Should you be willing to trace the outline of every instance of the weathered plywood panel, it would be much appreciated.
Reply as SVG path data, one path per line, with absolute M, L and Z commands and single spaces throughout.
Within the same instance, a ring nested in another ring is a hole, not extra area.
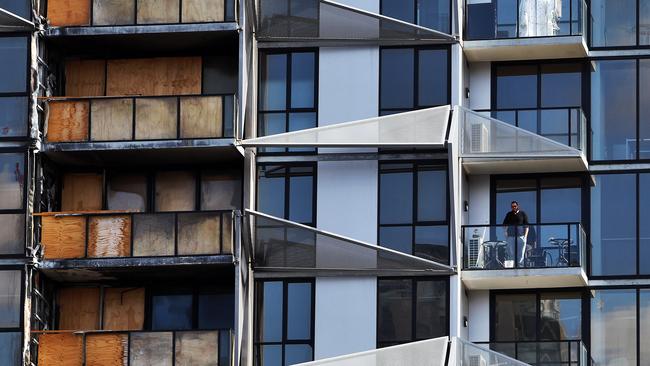
M 106 60 L 67 60 L 65 68 L 65 92 L 66 96 L 75 97 L 82 97 L 103 96 L 105 93 L 106 82 L 105 77 Z
M 70 216 L 62 217 L 47 216 L 42 218 L 41 242 L 44 248 L 44 258 L 50 259 L 83 258 L 85 255 L 86 229 L 86 217 L 80 217 Z
M 69 333 L 50 333 L 39 335 L 38 362 L 38 366 L 82 366 L 83 362 L 83 336 Z
M 94 216 L 89 218 L 88 249 L 88 257 L 125 257 L 130 256 L 131 224 L 131 217 L 127 215 L 122 215 L 118 216 Z
M 85 350 L 86 354 L 86 366 L 126 366 L 128 358 L 127 353 L 128 338 L 127 334 L 88 334 L 86 337 L 86 346 Z
M 201 94 L 202 57 L 166 57 L 162 58 L 126 59 L 108 60 L 107 95 L 176 95 Z
M 59 324 L 58 329 L 63 330 L 99 330 L 100 290 L 98 287 L 92 288 L 63 288 L 59 290 L 58 295 L 59 319 Z
M 224 214 L 222 217 L 222 228 L 221 232 L 222 236 L 222 245 L 221 254 L 233 254 L 233 241 L 232 222 L 232 218 L 230 214 Z
M 136 100 L 136 123 L 135 140 L 161 139 L 173 139 L 177 138 L 177 113 L 178 107 L 177 98 L 141 98 Z
M 49 21 L 52 26 L 61 26 L 90 25 L 90 0 L 47 0 L 47 12 Z
M 86 141 L 88 137 L 89 101 L 50 101 L 48 104 L 48 115 L 46 136 L 47 142 L 69 142 Z
M 141 333 L 132 333 L 130 336 L 130 366 L 171 366 L 173 362 L 173 334 L 170 332 L 145 332 Z
M 105 289 L 104 298 L 103 328 L 107 330 L 142 330 L 144 326 L 145 288 L 109 288 Z
M 78 173 L 73 174 L 65 174 L 63 180 L 61 209 L 64 211 L 101 210 L 102 206 L 103 179 L 101 174 L 89 173 Z
M 145 215 L 134 215 L 133 220 L 134 229 L 133 242 L 133 256 L 161 256 L 174 255 L 175 222 L 174 218 L 174 214 L 147 214 Z
M 220 22 L 224 20 L 225 8 L 225 0 L 183 0 L 182 9 L 182 22 L 185 23 L 214 22 Z
M 138 0 L 137 19 L 138 24 L 176 23 L 179 23 L 179 12 L 180 14 L 179 0 Z
M 211 97 L 189 97 L 181 98 L 181 138 L 214 138 L 223 136 L 222 97 L 217 96 Z
M 91 128 L 90 135 L 92 141 L 117 141 L 132 140 L 133 130 L 133 99 L 129 98 L 119 99 L 93 100 L 91 103 Z
M 181 171 L 170 171 L 157 173 L 155 183 L 156 197 L 155 206 L 157 211 L 195 211 L 196 191 L 195 175 L 191 172 Z
M 218 346 L 219 336 L 217 331 L 194 331 L 192 332 L 180 332 L 176 333 L 175 355 L 175 366 L 218 366 L 219 355 L 218 354 Z
M 135 0 L 92 0 L 93 2 L 92 10 L 93 14 L 93 25 L 119 25 L 134 24 L 135 20 Z
M 185 214 L 179 214 L 178 221 L 178 255 L 185 255 L 214 254 L 219 254 L 220 250 L 219 240 L 220 236 L 220 215 L 212 213 L 189 213 Z

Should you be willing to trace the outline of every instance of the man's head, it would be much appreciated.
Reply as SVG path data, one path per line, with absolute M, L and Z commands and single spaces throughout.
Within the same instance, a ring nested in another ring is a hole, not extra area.
M 515 213 L 519 210 L 519 206 L 517 201 L 512 201 L 511 204 L 511 208 L 512 212 L 516 212 Z

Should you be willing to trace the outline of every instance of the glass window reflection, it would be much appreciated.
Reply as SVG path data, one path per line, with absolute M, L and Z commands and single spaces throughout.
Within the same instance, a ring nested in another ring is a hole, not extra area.
M 636 315 L 636 290 L 632 289 L 615 290 L 594 290 L 591 302 L 591 356 L 597 365 L 637 365 L 637 343 L 636 332 L 637 328 Z
M 23 36 L 19 37 L 0 37 L 0 59 L 2 59 L 2 67 L 0 70 L 0 80 L 3 80 L 0 84 L 0 93 L 27 93 L 27 72 L 29 64 L 28 61 L 28 38 Z
M 636 0 L 592 0 L 590 6 L 591 14 L 591 45 L 595 47 L 610 47 L 631 46 L 636 45 L 636 35 L 637 31 L 636 22 Z

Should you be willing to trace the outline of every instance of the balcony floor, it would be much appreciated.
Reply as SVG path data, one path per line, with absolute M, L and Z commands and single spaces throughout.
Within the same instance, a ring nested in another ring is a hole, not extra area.
M 484 40 L 467 41 L 463 42 L 463 48 L 466 56 L 470 62 L 491 61 L 529 60 L 546 59 L 579 58 L 586 57 L 588 53 L 586 45 L 583 41 L 583 36 L 562 36 L 506 39 Z
M 560 157 L 549 155 L 550 156 L 533 157 L 529 158 L 509 157 L 491 158 L 493 157 L 464 157 L 462 163 L 465 170 L 468 174 L 509 174 L 532 173 L 559 172 L 580 172 L 588 170 L 588 164 L 586 160 L 583 156 L 567 157 L 566 156 Z
M 474 290 L 515 289 L 551 288 L 566 287 L 587 287 L 588 279 L 582 267 L 566 267 L 564 268 L 541 268 L 519 269 L 481 270 L 465 270 L 461 272 L 461 278 L 467 289 Z

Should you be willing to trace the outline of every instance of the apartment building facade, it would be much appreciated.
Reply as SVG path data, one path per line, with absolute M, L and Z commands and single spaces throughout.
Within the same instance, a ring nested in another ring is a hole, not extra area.
M 377 362 L 443 365 L 647 365 L 650 357 L 644 341 L 650 333 L 650 265 L 647 232 L 650 175 L 646 113 L 650 70 L 647 26 L 650 8 L 644 0 L 46 0 L 0 0 L 0 233 L 0 365 L 229 365 L 364 364 L 369 356 Z M 527 215 L 527 222 L 505 222 L 514 201 Z

